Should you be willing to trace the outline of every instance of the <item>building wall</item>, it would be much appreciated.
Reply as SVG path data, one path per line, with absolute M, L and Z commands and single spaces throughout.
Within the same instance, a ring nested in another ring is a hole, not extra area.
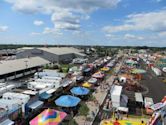
M 71 62 L 73 58 L 74 60 L 75 56 L 75 55 L 71 53 L 72 54 L 68 54 L 60 55 L 59 58 L 59 62 Z

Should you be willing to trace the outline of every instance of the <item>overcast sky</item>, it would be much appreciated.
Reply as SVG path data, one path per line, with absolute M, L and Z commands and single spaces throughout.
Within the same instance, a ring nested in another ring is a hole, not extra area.
M 0 0 L 0 43 L 25 44 L 66 44 L 89 45 L 120 45 L 125 46 L 129 45 L 133 46 L 137 45 L 158 46 L 166 46 L 166 0 Z

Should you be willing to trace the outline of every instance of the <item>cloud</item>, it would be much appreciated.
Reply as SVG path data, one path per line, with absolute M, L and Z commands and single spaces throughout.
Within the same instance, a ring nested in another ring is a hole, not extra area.
M 8 26 L 0 26 L 0 32 L 4 32 L 8 30 Z
M 35 20 L 33 23 L 34 25 L 39 26 L 43 25 L 45 23 L 43 21 L 39 20 Z
M 41 33 L 37 32 L 32 32 L 31 34 L 32 36 L 41 35 Z
M 125 34 L 124 37 L 125 40 L 143 40 L 144 38 L 140 36 L 138 36 L 131 34 Z
M 166 39 L 166 31 L 162 32 L 159 32 L 158 35 L 160 37 L 165 37 Z
M 60 33 L 59 30 L 57 30 L 53 28 L 45 27 L 43 32 L 41 33 L 43 34 L 47 34 L 58 35 L 62 35 L 61 31 Z
M 162 0 L 156 0 L 156 2 L 162 2 Z
M 161 10 L 161 11 L 145 13 L 131 14 L 127 16 L 127 19 L 125 19 L 122 25 L 112 26 L 114 25 L 106 26 L 104 27 L 103 30 L 108 33 L 113 33 L 127 31 L 146 31 L 159 32 L 166 31 L 166 10 Z
M 34 13 L 38 13 L 47 14 L 51 15 L 51 20 L 54 25 L 54 27 L 53 28 L 57 30 L 80 30 L 81 26 L 81 22 L 82 20 L 86 20 L 90 18 L 90 14 L 94 11 L 98 10 L 96 9 L 105 8 L 110 9 L 116 7 L 121 0 L 103 0 L 105 1 L 99 0 L 40 0 L 40 2 L 37 0 L 29 0 L 25 1 L 21 0 L 4 0 L 7 2 L 11 4 L 13 9 L 23 13 L 33 14 Z

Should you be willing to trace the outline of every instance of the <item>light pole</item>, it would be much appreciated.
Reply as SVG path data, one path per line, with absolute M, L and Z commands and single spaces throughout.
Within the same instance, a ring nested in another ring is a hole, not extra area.
M 26 70 L 28 67 L 28 63 L 27 65 L 28 61 L 26 60 L 24 61 L 25 63 Z

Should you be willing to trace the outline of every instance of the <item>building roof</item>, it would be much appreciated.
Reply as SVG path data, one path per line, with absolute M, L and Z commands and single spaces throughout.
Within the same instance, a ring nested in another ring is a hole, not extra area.
M 137 102 L 142 102 L 143 104 L 143 98 L 142 93 L 137 93 L 136 91 L 135 96 L 136 103 Z
M 11 97 L 12 98 L 13 97 L 21 99 L 22 99 L 26 98 L 25 99 L 30 98 L 30 96 L 25 94 L 12 92 L 7 92 L 3 94 L 3 97 L 7 96 L 5 97 Z
M 0 62 L 0 75 L 2 75 L 10 73 L 17 71 L 23 70 L 29 68 L 31 68 L 44 65 L 49 63 L 50 62 L 42 58 L 38 57 L 32 57 L 30 58 L 25 58 L 13 60 L 3 61 Z
M 112 95 L 116 95 L 120 96 L 122 91 L 122 86 L 119 86 L 115 85 L 112 90 Z
M 50 53 L 52 53 L 58 55 L 71 54 L 69 53 L 77 54 L 81 56 L 85 56 L 85 54 L 79 52 L 82 52 L 78 49 L 71 47 L 50 47 L 46 48 L 42 47 L 40 48 L 36 48 Z

